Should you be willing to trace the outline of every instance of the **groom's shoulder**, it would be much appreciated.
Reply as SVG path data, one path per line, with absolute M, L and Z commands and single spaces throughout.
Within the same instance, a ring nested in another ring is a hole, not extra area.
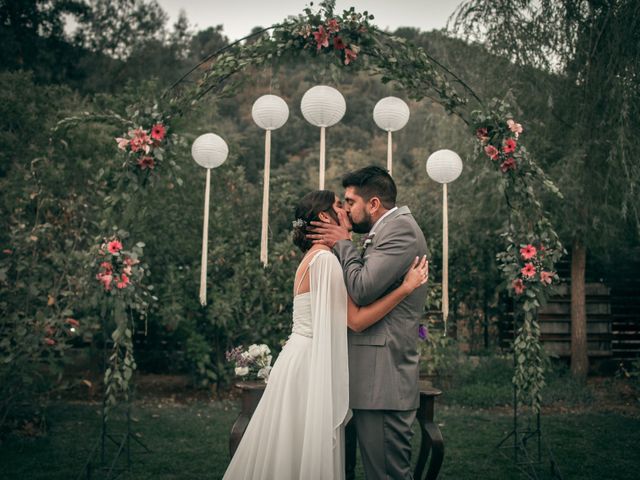
M 420 227 L 407 206 L 400 208 L 397 215 L 392 220 L 392 227 L 388 230 L 398 233 L 405 232 L 412 236 L 422 236 L 424 235 Z

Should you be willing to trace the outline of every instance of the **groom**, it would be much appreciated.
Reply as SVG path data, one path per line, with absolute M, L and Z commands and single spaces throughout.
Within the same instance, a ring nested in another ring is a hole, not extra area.
M 367 479 L 412 479 L 412 472 L 410 463 L 412 426 L 419 405 L 417 340 L 419 323 L 428 290 L 426 285 L 415 290 L 381 320 L 360 333 L 348 331 L 350 389 L 350 403 Z M 345 209 L 349 219 L 341 219 L 340 225 L 312 222 L 316 233 L 308 237 L 331 247 L 341 263 L 348 292 L 358 306 L 368 305 L 400 285 L 413 260 L 426 254 L 427 245 L 423 234 L 407 207 L 396 207 L 396 185 L 388 172 L 374 165 L 347 174 L 343 179 Z M 365 234 L 362 255 L 351 241 L 348 226 L 349 220 L 354 232 Z

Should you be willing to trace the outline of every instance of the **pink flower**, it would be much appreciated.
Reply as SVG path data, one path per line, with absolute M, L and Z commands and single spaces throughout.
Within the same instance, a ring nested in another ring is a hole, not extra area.
M 154 140 L 161 141 L 164 139 L 166 133 L 166 129 L 164 125 L 160 123 L 153 125 L 152 129 L 151 130 L 151 136 Z
M 135 265 L 141 262 L 138 261 L 140 260 L 129 258 L 131 257 L 125 257 L 124 262 L 125 264 L 129 266 L 131 265 Z
M 318 27 L 318 31 L 312 33 L 317 44 L 317 50 L 320 51 L 322 47 L 329 47 L 329 36 L 322 25 Z
M 549 285 L 551 284 L 553 280 L 554 272 L 551 272 L 541 271 L 540 274 L 541 283 Z
M 113 276 L 109 273 L 101 273 L 96 276 L 96 277 L 102 284 L 104 289 L 107 291 L 111 290 L 111 284 L 113 280 Z
M 126 274 L 123 273 L 121 276 L 121 279 L 117 280 L 117 288 L 120 289 L 126 288 L 126 286 L 130 283 L 129 279 Z
M 137 163 L 141 170 L 150 169 L 154 169 L 155 164 L 154 159 L 153 157 L 149 156 L 144 156 L 140 157 Z
M 56 341 L 54 339 L 50 338 L 45 338 L 44 341 L 47 345 L 52 346 L 56 344 Z
M 530 278 L 534 276 L 536 272 L 536 270 L 533 264 L 531 263 L 527 263 L 521 270 L 521 272 L 525 277 Z
M 335 33 L 339 31 L 340 29 L 339 24 L 337 19 L 333 18 L 334 19 L 331 19 L 326 23 L 327 29 L 329 33 Z
M 107 246 L 108 250 L 111 254 L 115 254 L 119 252 L 123 247 L 120 241 L 116 240 L 113 240 L 109 242 Z
M 503 174 L 510 170 L 515 170 L 516 166 L 515 160 L 511 157 L 506 160 L 500 165 L 500 170 L 501 170 Z
M 352 61 L 356 60 L 357 56 L 357 52 L 353 49 L 349 48 L 345 48 L 344 53 L 345 51 L 345 59 L 344 61 L 345 65 L 349 65 Z
M 66 323 L 73 327 L 79 327 L 80 323 L 75 319 L 71 318 L 67 318 L 66 321 Z
M 521 124 L 517 123 L 512 119 L 508 119 L 510 120 L 507 120 L 507 125 L 511 132 L 515 133 L 516 138 L 518 138 L 519 134 L 523 132 L 523 128 Z
M 129 144 L 129 140 L 125 138 L 119 137 L 118 137 L 115 139 L 118 145 L 118 148 L 125 151 Z
M 100 268 L 102 268 L 106 270 L 107 271 L 112 271 L 112 264 L 108 262 L 103 262 L 100 264 Z
M 495 147 L 491 145 L 488 145 L 484 147 L 484 149 L 485 153 L 493 160 L 497 159 L 499 155 L 499 151 Z
M 131 275 L 132 271 L 132 267 L 128 265 L 123 268 L 123 272 L 128 275 Z
M 510 138 L 504 141 L 503 147 L 502 149 L 503 153 L 508 154 L 514 152 L 516 147 L 516 141 Z
M 149 153 L 152 140 L 144 130 L 140 128 L 134 130 L 129 132 L 129 135 L 132 137 L 130 141 L 131 151 L 136 152 L 142 149 L 145 153 Z
M 339 50 L 343 50 L 347 47 L 346 46 L 342 40 L 341 37 L 337 36 L 336 35 L 333 39 L 333 43 L 334 49 Z
M 518 295 L 522 294 L 525 290 L 525 286 L 522 280 L 523 279 L 517 279 L 512 282 L 512 286 L 516 294 Z
M 537 252 L 536 248 L 533 245 L 529 244 L 520 249 L 521 257 L 522 255 L 523 259 L 528 260 L 536 256 Z

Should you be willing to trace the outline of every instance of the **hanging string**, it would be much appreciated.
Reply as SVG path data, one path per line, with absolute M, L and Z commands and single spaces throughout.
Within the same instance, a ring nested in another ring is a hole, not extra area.
M 265 130 L 265 165 L 264 170 L 263 193 L 262 225 L 262 226 L 260 259 L 264 267 L 267 267 L 268 261 L 268 225 L 269 203 L 270 164 L 271 136 L 271 130 Z
M 447 192 L 447 184 L 443 182 L 443 262 L 442 285 L 442 308 L 444 327 L 444 335 L 447 336 L 447 321 L 449 310 L 448 283 L 448 215 Z
M 392 133 L 390 129 L 388 132 L 388 138 L 387 159 L 387 169 L 390 176 L 392 176 Z
M 326 137 L 325 131 L 325 127 L 321 127 L 320 146 L 320 155 L 319 178 L 319 189 L 324 191 L 325 179 L 325 135 Z
M 202 245 L 201 266 L 200 289 L 199 296 L 201 305 L 206 307 L 206 290 L 207 268 L 208 231 L 209 215 L 210 180 L 211 172 L 211 168 L 206 168 L 206 180 L 204 204 L 204 211 L 203 230 Z

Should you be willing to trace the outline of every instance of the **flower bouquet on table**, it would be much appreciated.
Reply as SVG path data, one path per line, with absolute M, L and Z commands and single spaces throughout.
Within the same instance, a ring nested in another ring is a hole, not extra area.
M 266 384 L 272 367 L 271 364 L 272 359 L 271 352 L 268 346 L 264 344 L 252 344 L 245 351 L 241 345 L 225 353 L 227 361 L 234 364 L 235 375 L 245 380 L 254 380 L 263 379 Z

